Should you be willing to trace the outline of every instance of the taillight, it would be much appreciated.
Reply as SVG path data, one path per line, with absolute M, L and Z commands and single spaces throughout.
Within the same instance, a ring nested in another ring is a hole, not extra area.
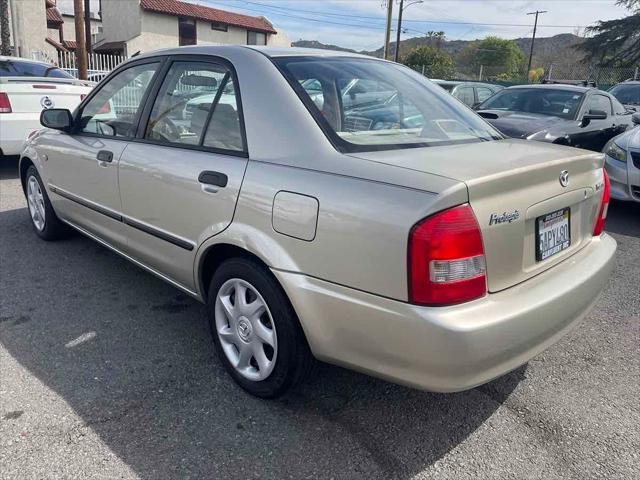
M 0 113 L 12 113 L 12 109 L 11 104 L 9 100 L 8 94 L 4 92 L 0 92 Z
M 97 113 L 100 114 L 107 114 L 111 112 L 110 104 L 108 100 L 98 111 Z
M 453 305 L 479 298 L 487 294 L 485 258 L 481 232 L 474 213 L 468 203 L 438 213 L 423 220 L 414 226 L 410 231 L 408 257 L 409 279 L 409 299 L 411 303 L 433 306 Z
M 604 228 L 605 221 L 607 216 L 610 199 L 610 180 L 606 170 L 603 169 L 603 176 L 604 182 L 601 201 L 593 232 L 593 236 L 599 236 L 603 232 Z

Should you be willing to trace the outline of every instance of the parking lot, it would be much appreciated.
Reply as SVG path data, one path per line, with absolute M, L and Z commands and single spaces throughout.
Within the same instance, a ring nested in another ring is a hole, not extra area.
M 463 393 L 442 395 L 420 392 L 327 365 L 320 368 L 316 377 L 282 400 L 264 401 L 248 396 L 235 385 L 215 358 L 203 306 L 99 245 L 79 235 L 59 243 L 44 243 L 33 234 L 13 161 L 3 160 L 0 170 L 0 472 L 1 478 L 295 478 L 408 478 L 627 479 L 640 477 L 640 205 L 611 204 L 607 229 L 618 241 L 617 267 L 604 294 L 585 322 L 558 344 L 519 369 L 487 385 Z

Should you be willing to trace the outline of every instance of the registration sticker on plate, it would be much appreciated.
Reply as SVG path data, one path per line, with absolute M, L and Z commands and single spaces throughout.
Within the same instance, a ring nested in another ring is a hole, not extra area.
M 571 245 L 570 222 L 570 208 L 565 208 L 560 210 L 541 216 L 536 219 L 536 237 L 537 241 L 536 248 L 536 261 L 542 261 L 566 249 Z

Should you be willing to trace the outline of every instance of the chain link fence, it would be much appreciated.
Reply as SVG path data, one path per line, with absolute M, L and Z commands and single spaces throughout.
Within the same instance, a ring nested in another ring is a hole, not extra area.
M 607 89 L 616 84 L 628 80 L 640 80 L 640 65 L 625 67 L 602 67 L 592 65 L 553 63 L 543 67 L 532 68 L 532 72 L 527 72 L 526 67 L 515 69 L 502 66 L 486 66 L 482 65 L 476 68 L 458 68 L 448 74 L 431 75 L 434 70 L 431 65 L 413 65 L 409 67 L 428 77 L 456 81 L 477 81 L 502 84 L 506 86 L 533 83 L 539 83 L 544 80 L 577 82 L 581 81 L 592 82 L 601 89 Z

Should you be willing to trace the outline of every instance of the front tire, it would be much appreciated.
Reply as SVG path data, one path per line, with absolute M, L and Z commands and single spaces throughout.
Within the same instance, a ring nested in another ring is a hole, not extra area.
M 315 362 L 293 309 L 281 288 L 267 268 L 255 261 L 243 258 L 234 258 L 224 262 L 215 272 L 210 283 L 208 298 L 209 321 L 218 357 L 234 380 L 244 389 L 253 395 L 263 398 L 276 398 L 308 376 Z
M 25 193 L 32 225 L 36 234 L 41 238 L 48 241 L 52 241 L 67 237 L 71 230 L 57 217 L 38 172 L 35 166 L 31 165 L 27 170 L 25 177 Z

